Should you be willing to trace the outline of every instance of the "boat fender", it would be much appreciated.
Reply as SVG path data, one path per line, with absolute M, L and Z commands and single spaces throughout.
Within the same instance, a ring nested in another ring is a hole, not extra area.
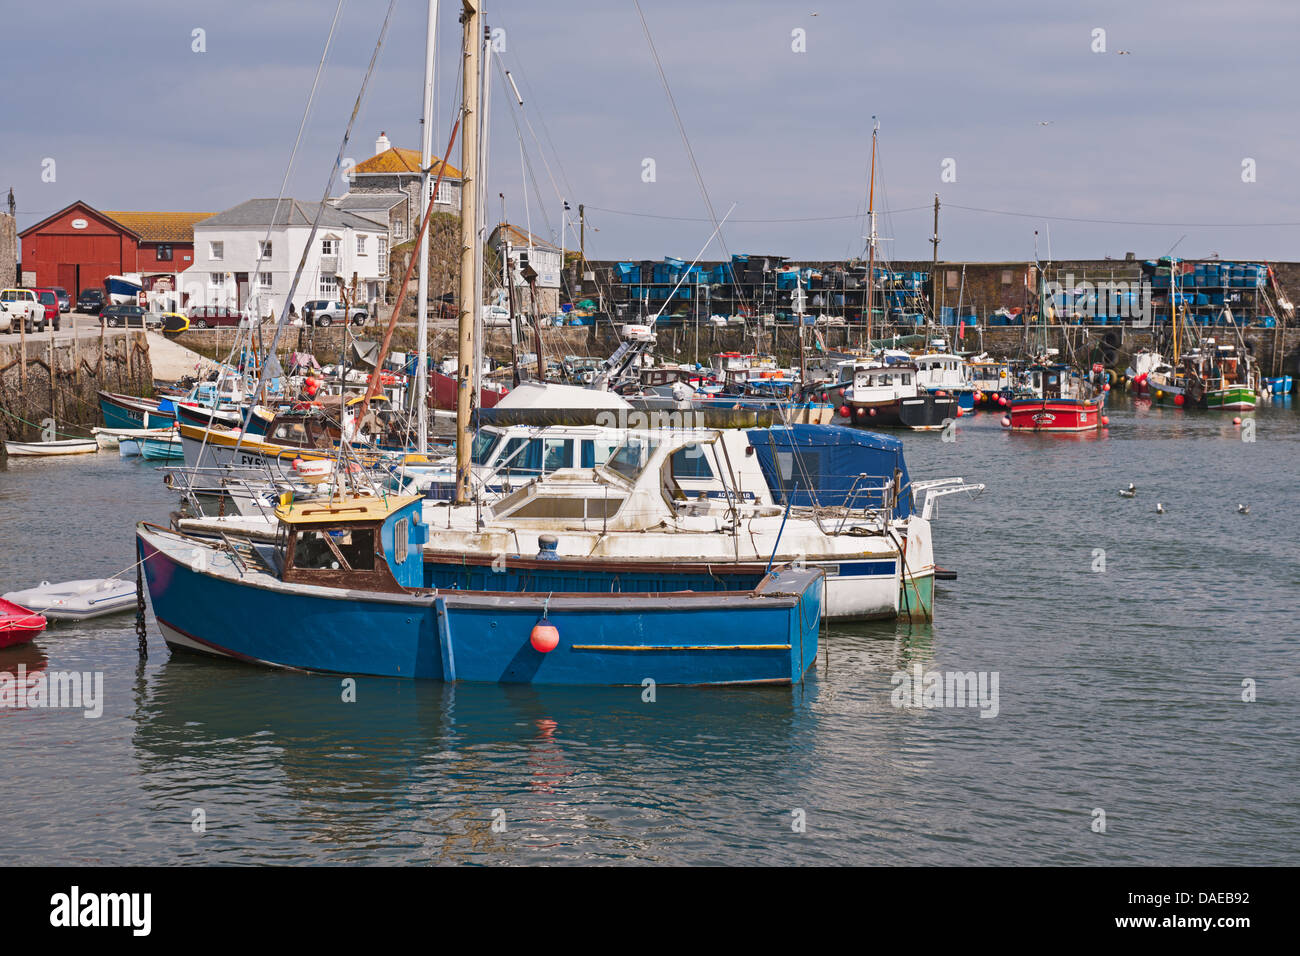
M 543 654 L 548 653 L 556 648 L 559 642 L 558 630 L 544 615 L 534 626 L 530 634 L 530 643 L 535 650 Z

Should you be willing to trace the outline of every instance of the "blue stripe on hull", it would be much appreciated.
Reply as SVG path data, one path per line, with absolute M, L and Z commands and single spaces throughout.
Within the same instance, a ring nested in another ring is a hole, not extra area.
M 612 610 L 607 603 L 562 610 L 555 607 L 562 597 L 553 598 L 549 618 L 559 631 L 560 646 L 546 655 L 532 648 L 529 636 L 540 615 L 537 607 L 503 607 L 482 596 L 444 592 L 436 603 L 446 612 L 440 623 L 434 597 L 365 595 L 344 591 L 314 593 L 257 587 L 194 571 L 141 541 L 139 545 L 152 602 L 159 623 L 219 654 L 282 666 L 341 674 L 517 683 L 574 684 L 641 684 L 647 677 L 662 684 L 709 684 L 798 681 L 816 657 L 822 586 L 816 580 L 793 607 L 762 598 L 726 606 L 669 608 L 667 594 L 644 609 Z

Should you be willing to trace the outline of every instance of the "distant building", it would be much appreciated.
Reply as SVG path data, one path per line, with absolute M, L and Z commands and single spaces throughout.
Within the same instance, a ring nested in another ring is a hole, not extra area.
M 559 311 L 560 279 L 562 268 L 562 252 L 560 248 L 509 223 L 501 223 L 490 234 L 488 245 L 494 252 L 500 250 L 503 240 L 506 244 L 507 255 L 514 265 L 512 272 L 516 309 L 527 313 L 531 308 L 528 285 L 521 272 L 520 265 L 525 259 L 537 275 L 536 282 L 538 306 L 542 314 L 549 315 Z
M 197 223 L 194 230 L 195 246 L 193 266 L 180 279 L 189 304 L 217 305 L 243 309 L 248 304 L 261 316 L 280 311 L 288 296 L 290 286 L 321 204 L 290 199 L 273 199 L 253 199 Z M 308 300 L 342 298 L 346 293 L 339 283 L 350 284 L 355 273 L 358 285 L 355 301 L 367 303 L 382 298 L 387 279 L 389 234 L 386 223 L 326 204 L 292 302 L 299 311 Z
M 194 224 L 212 214 L 203 212 L 121 211 L 99 210 L 79 200 L 19 233 L 22 243 L 23 283 L 33 287 L 64 287 L 74 299 L 83 289 L 100 288 L 106 275 L 138 273 L 146 277 L 185 272 L 192 264 L 194 245 Z
M 400 206 L 395 203 L 386 206 L 393 244 L 398 244 L 414 237 L 418 232 L 422 216 L 420 207 L 421 155 L 419 150 L 394 147 L 382 131 L 375 144 L 375 155 L 353 167 L 348 174 L 351 184 L 348 195 L 330 201 L 340 207 L 371 216 L 379 206 L 365 206 L 366 202 L 385 204 L 394 195 L 405 197 L 406 202 Z M 443 164 L 436 156 L 431 159 L 431 186 L 442 169 L 444 177 L 433 198 L 435 211 L 459 214 L 461 206 L 462 172 L 449 164 Z

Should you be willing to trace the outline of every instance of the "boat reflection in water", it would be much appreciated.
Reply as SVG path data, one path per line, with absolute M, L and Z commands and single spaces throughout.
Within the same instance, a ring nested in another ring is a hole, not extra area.
M 652 701 L 642 686 L 619 688 L 465 684 L 358 678 L 353 702 L 344 702 L 345 678 L 249 668 L 239 664 L 176 654 L 135 688 L 133 752 L 140 784 L 158 819 L 188 822 L 202 808 L 208 833 L 194 851 L 201 862 L 265 860 L 279 862 L 530 862 L 529 851 L 545 851 L 547 862 L 644 858 L 646 841 L 628 836 L 662 827 L 664 820 L 732 796 L 728 781 L 744 754 L 772 773 L 799 762 L 793 755 L 808 748 L 806 695 L 814 691 L 815 678 L 804 687 L 656 688 Z M 697 771 L 680 779 L 682 754 L 699 754 Z

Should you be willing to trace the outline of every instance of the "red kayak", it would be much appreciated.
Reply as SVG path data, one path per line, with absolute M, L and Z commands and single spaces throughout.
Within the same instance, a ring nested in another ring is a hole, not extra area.
M 0 648 L 26 643 L 45 629 L 47 622 L 44 617 L 18 605 L 0 598 Z

